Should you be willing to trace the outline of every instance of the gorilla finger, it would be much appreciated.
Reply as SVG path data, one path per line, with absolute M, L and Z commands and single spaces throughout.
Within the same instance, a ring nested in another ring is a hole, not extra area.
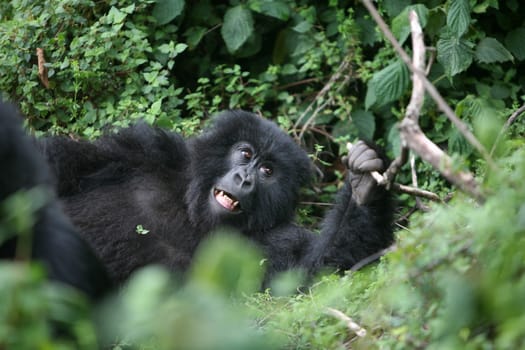
M 383 162 L 380 158 L 376 158 L 374 159 L 370 159 L 365 161 L 358 166 L 358 170 L 362 172 L 381 171 L 383 170 Z
M 348 163 L 349 167 L 352 167 L 352 164 L 359 158 L 361 154 L 369 149 L 371 149 L 362 141 L 358 141 L 350 150 L 348 157 Z
M 352 163 L 353 167 L 359 169 L 361 163 L 371 159 L 375 159 L 379 157 L 377 155 L 376 153 L 373 149 L 367 148 L 364 152 L 360 153 L 360 154 L 354 162 Z

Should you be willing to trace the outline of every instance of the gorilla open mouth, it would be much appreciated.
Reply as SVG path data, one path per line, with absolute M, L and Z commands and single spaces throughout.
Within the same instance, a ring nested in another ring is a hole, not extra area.
M 239 201 L 236 197 L 229 193 L 217 188 L 215 188 L 213 192 L 214 196 L 216 200 L 222 207 L 231 212 L 240 212 L 241 210 L 240 206 Z

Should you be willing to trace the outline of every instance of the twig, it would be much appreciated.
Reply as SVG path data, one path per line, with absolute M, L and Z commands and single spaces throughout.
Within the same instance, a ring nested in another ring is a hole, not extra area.
M 359 261 L 350 268 L 350 271 L 356 271 L 371 263 L 375 261 L 386 254 L 397 249 L 397 245 L 392 245 L 375 253 Z
M 415 163 L 415 155 L 411 153 L 410 158 L 410 163 L 412 182 L 412 186 L 418 188 L 418 180 L 416 168 Z M 429 211 L 429 207 L 424 204 L 421 200 L 420 197 L 415 197 L 417 208 L 423 211 Z
M 45 65 L 46 63 L 44 55 L 44 52 L 42 48 L 37 48 L 36 51 L 38 66 L 38 74 L 40 79 L 42 83 L 45 87 L 47 89 L 49 89 L 49 84 L 47 67 Z
M 340 78 L 343 72 L 347 69 L 350 64 L 350 58 L 346 57 L 340 65 L 335 73 L 331 76 L 329 80 L 317 94 L 313 101 L 309 105 L 297 120 L 295 124 L 293 130 L 298 129 L 301 122 L 308 113 L 311 112 L 315 104 L 321 99 L 330 91 L 332 87 Z M 295 130 L 294 133 L 296 138 L 300 140 L 303 136 L 308 127 L 313 121 L 317 116 L 318 113 L 325 108 L 328 104 L 333 102 L 333 98 L 328 98 L 326 101 L 315 109 L 310 117 L 304 124 L 301 128 L 299 135 L 295 134 Z M 336 92 L 340 90 L 346 84 L 350 78 L 350 74 L 347 74 L 342 82 L 336 91 Z
M 490 155 L 487 151 L 468 129 L 467 125 L 462 122 L 457 116 L 430 81 L 425 77 L 424 69 L 416 68 L 412 63 L 409 56 L 402 48 L 370 0 L 361 0 L 385 36 L 390 42 L 395 50 L 408 67 L 413 74 L 418 76 L 421 80 L 425 89 L 436 103 L 438 107 L 457 128 L 467 140 L 483 157 L 490 167 L 495 168 L 495 165 Z M 411 12 L 415 14 L 412 10 Z
M 358 324 L 351 318 L 342 312 L 336 309 L 327 307 L 329 308 L 326 308 L 326 313 L 344 322 L 349 330 L 356 334 L 358 337 L 362 337 L 366 336 L 367 333 L 365 329 Z
M 492 156 L 496 149 L 504 134 L 510 126 L 521 114 L 525 112 L 525 105 L 524 105 L 519 108 L 519 109 L 512 113 L 512 114 L 507 120 L 501 129 L 494 143 L 490 152 L 491 157 Z

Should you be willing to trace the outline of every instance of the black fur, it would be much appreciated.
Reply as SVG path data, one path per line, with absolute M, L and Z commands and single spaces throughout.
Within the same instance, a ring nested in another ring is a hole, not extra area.
M 94 299 L 99 298 L 111 288 L 111 283 L 106 271 L 87 243 L 83 241 L 77 233 L 67 217 L 63 214 L 53 191 L 53 186 L 48 166 L 33 141 L 25 134 L 21 125 L 21 121 L 15 108 L 7 104 L 0 103 L 0 163 L 2 167 L 0 174 L 0 204 L 7 198 L 21 190 L 26 190 L 38 188 L 48 194 L 46 204 L 35 213 L 31 250 L 32 257 L 43 262 L 48 271 L 50 278 L 73 286 L 81 290 Z M 11 238 L 6 241 L 0 241 L 0 258 L 14 259 L 19 241 L 16 232 L 6 232 L 8 225 L 4 225 L 3 232 Z M 0 212 L 0 222 L 4 220 Z
M 273 123 L 248 112 L 228 111 L 217 117 L 211 127 L 198 137 L 185 141 L 181 136 L 141 124 L 107 135 L 92 143 L 64 138 L 42 139 L 42 149 L 56 174 L 59 194 L 67 213 L 104 262 L 115 282 L 122 282 L 136 269 L 149 263 L 160 263 L 179 273 L 186 270 L 200 241 L 219 225 L 232 226 L 259 244 L 267 254 L 269 265 L 268 275 L 291 268 L 303 268 L 311 272 L 326 265 L 345 269 L 392 243 L 392 206 L 388 193 L 381 188 L 374 192 L 374 197 L 366 206 L 358 206 L 352 198 L 351 186 L 345 185 L 340 192 L 335 207 L 326 216 L 319 236 L 293 223 L 300 188 L 310 180 L 311 166 L 307 154 Z M 228 200 L 218 205 L 221 189 L 240 203 Z M 138 224 L 150 232 L 146 234 L 136 233 Z

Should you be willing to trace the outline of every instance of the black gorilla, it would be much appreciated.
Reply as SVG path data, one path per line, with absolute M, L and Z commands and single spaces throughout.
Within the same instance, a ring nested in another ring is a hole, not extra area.
M 91 249 L 76 232 L 69 220 L 62 212 L 53 190 L 50 173 L 47 165 L 33 141 L 25 134 L 21 124 L 21 120 L 12 106 L 0 102 L 0 163 L 2 167 L 0 174 L 0 205 L 5 204 L 4 200 L 19 191 L 37 188 L 47 194 L 45 203 L 34 215 L 34 222 L 31 244 L 31 255 L 44 263 L 48 270 L 50 278 L 69 284 L 81 290 L 94 299 L 98 298 L 111 288 L 111 283 L 108 275 L 100 261 L 93 253 Z M 0 208 L 0 259 L 14 259 L 16 254 L 17 246 L 20 241 L 15 228 L 7 223 L 7 211 Z
M 373 149 L 362 142 L 355 146 L 349 156 L 350 180 L 341 189 L 335 206 L 327 215 L 319 235 L 293 223 L 299 189 L 310 180 L 311 165 L 307 154 L 273 123 L 248 112 L 228 111 L 217 117 L 212 126 L 199 136 L 185 141 L 180 135 L 140 124 L 103 137 L 93 143 L 58 137 L 42 140 L 41 146 L 58 179 L 57 188 L 66 212 L 105 264 L 113 280 L 120 284 L 136 269 L 147 264 L 158 263 L 180 272 L 186 270 L 200 241 L 218 226 L 233 227 L 257 243 L 266 254 L 268 261 L 268 278 L 277 272 L 292 268 L 300 268 L 313 272 L 323 265 L 346 269 L 368 256 L 390 245 L 393 240 L 391 221 L 393 212 L 390 198 L 385 190 L 376 186 L 368 172 L 383 169 L 384 163 Z M 138 226 L 150 233 L 138 234 Z

